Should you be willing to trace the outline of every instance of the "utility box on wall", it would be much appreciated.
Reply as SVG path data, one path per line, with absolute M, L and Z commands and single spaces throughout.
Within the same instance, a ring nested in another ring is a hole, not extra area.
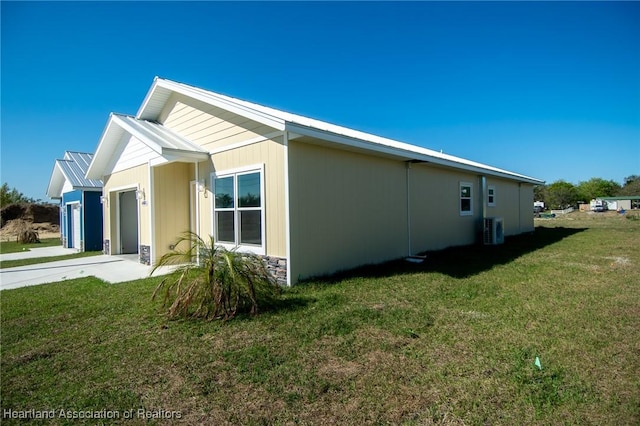
M 503 218 L 495 217 L 488 217 L 484 219 L 483 241 L 485 245 L 495 245 L 504 243 L 504 227 Z

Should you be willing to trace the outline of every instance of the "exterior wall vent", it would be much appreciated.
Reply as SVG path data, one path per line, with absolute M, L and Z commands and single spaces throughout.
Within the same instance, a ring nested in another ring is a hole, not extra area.
M 484 219 L 483 241 L 485 245 L 495 245 L 504 243 L 504 229 L 503 218 L 497 217 L 488 217 Z

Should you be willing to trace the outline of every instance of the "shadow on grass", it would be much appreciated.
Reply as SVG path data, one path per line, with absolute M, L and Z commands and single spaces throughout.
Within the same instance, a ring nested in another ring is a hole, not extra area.
M 506 264 L 517 258 L 555 243 L 563 239 L 586 230 L 588 228 L 568 228 L 558 227 L 554 228 L 538 227 L 533 233 L 507 237 L 503 245 L 487 246 L 479 244 L 468 246 L 454 247 L 438 251 L 425 252 L 427 258 L 424 262 L 419 264 L 407 262 L 403 259 L 396 260 L 376 265 L 368 265 L 354 269 L 337 273 L 330 276 L 313 279 L 307 282 L 315 282 L 336 283 L 344 279 L 353 278 L 376 278 L 420 272 L 438 272 L 456 278 L 465 278 L 488 270 L 498 265 Z

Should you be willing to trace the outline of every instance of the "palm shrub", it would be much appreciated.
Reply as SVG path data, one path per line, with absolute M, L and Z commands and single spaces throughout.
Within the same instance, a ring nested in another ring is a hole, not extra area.
M 248 312 L 254 315 L 258 313 L 259 306 L 274 302 L 280 292 L 280 288 L 260 257 L 250 253 L 243 253 L 216 245 L 212 235 L 207 242 L 193 232 L 186 232 L 176 241 L 174 250 L 162 256 L 151 272 L 152 275 L 157 268 L 163 266 L 178 265 L 173 274 L 161 281 L 155 290 L 152 299 L 160 293 L 164 294 L 163 306 L 168 308 L 166 313 L 169 318 L 188 317 L 210 319 L 231 319 L 239 312 Z

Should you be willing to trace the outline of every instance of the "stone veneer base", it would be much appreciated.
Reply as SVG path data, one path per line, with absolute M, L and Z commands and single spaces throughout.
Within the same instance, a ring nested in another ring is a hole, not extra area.
M 286 286 L 287 284 L 287 260 L 283 258 L 268 256 L 262 256 L 262 257 L 266 264 L 268 271 L 274 276 L 277 281 L 279 285 Z
M 151 265 L 150 252 L 150 246 L 142 245 L 140 245 L 139 252 L 139 259 L 140 263 L 147 265 Z

